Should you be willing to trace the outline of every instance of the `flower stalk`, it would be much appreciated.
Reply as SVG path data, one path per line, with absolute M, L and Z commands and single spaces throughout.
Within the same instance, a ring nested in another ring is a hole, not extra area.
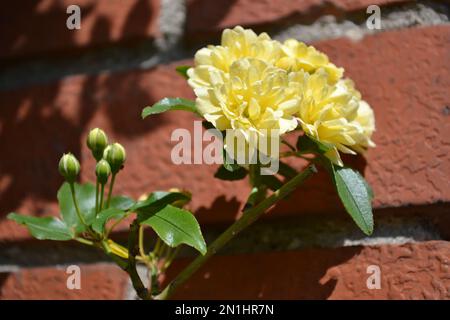
M 279 189 L 270 196 L 255 206 L 245 211 L 244 212 L 241 218 L 234 223 L 224 232 L 209 246 L 206 254 L 202 256 L 199 256 L 186 267 L 173 281 L 169 283 L 161 293 L 154 298 L 160 300 L 168 299 L 178 287 L 184 283 L 193 274 L 212 256 L 218 252 L 222 247 L 243 230 L 252 224 L 271 207 L 277 202 L 283 199 L 292 192 L 314 173 L 318 171 L 314 165 L 311 165 L 286 183 Z
M 74 183 L 69 183 L 72 198 L 77 216 L 81 223 L 87 228 L 89 227 L 85 220 L 80 211 L 76 197 L 74 185 Z
M 111 178 L 110 187 L 107 200 L 106 203 L 106 209 L 109 208 L 112 195 L 113 191 L 113 189 L 115 181 L 116 173 L 113 173 Z

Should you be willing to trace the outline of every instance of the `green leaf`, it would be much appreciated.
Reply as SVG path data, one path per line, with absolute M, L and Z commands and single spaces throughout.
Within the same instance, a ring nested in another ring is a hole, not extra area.
M 203 256 L 206 252 L 206 244 L 203 237 L 198 223 L 193 214 L 188 211 L 169 205 L 168 205 L 149 218 L 143 221 L 142 224 L 149 225 L 168 246 L 175 247 L 183 243 L 193 247 L 199 251 Z
M 120 209 L 125 211 L 131 208 L 136 202 L 132 199 L 126 196 L 114 196 L 116 197 L 112 197 L 110 203 L 110 208 L 115 208 Z
M 330 150 L 331 147 L 326 144 L 304 134 L 304 135 L 299 137 L 297 141 L 296 146 L 298 151 L 306 153 L 310 152 L 319 154 L 323 154 Z
M 107 221 L 114 218 L 115 219 L 119 219 L 125 216 L 126 212 L 123 210 L 116 208 L 109 208 L 99 212 L 92 225 L 93 230 L 100 234 L 103 234 L 105 225 Z
M 374 225 L 371 204 L 371 200 L 365 181 L 359 173 L 351 168 L 335 166 L 332 166 L 333 179 L 339 196 L 346 210 L 350 215 L 361 230 L 368 235 L 372 234 Z
M 40 240 L 51 240 L 64 241 L 73 239 L 74 235 L 63 221 L 53 217 L 39 217 L 27 216 L 14 213 L 10 213 L 7 217 L 9 219 L 15 221 L 20 224 L 25 225 L 34 237 Z
M 85 230 L 85 226 L 79 220 L 74 205 L 69 185 L 68 183 L 64 183 L 59 190 L 57 196 L 62 216 L 64 221 L 69 228 L 74 228 L 77 232 L 81 232 Z M 88 225 L 92 223 L 95 217 L 95 187 L 91 184 L 87 183 L 82 185 L 75 183 L 74 185 L 78 206 L 83 217 Z
M 186 79 L 190 79 L 189 78 L 187 74 L 188 69 L 192 68 L 190 66 L 182 65 L 177 67 L 176 68 L 177 73 L 178 73 Z
M 144 108 L 142 112 L 142 117 L 143 119 L 150 115 L 159 114 L 168 111 L 176 110 L 180 110 L 189 111 L 198 114 L 198 112 L 194 101 L 182 98 L 163 98 L 163 99 L 153 105 L 154 106 Z
M 372 200 L 374 199 L 374 194 L 373 190 L 369 184 L 362 175 L 358 172 L 357 172 L 360 177 L 364 183 L 365 186 L 368 194 L 369 195 L 369 199 Z
M 215 177 L 219 179 L 229 181 L 240 180 L 246 177 L 247 175 L 247 171 L 245 168 L 238 166 L 240 167 L 235 170 L 231 171 L 227 169 L 226 169 L 225 165 L 221 165 L 214 175 L 214 177 Z
M 153 215 L 157 212 L 163 209 L 164 207 L 177 201 L 190 201 L 191 197 L 184 193 L 178 192 L 174 192 L 156 191 L 151 194 L 146 200 L 137 202 L 136 204 L 129 209 L 128 211 L 137 212 L 137 216 L 138 222 L 140 222 L 147 219 Z

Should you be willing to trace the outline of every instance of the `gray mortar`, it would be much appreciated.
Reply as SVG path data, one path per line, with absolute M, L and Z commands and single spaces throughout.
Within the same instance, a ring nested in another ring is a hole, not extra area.
M 299 250 L 307 248 L 336 248 L 341 247 L 364 246 L 397 245 L 442 239 L 437 230 L 425 221 L 429 216 L 423 217 L 424 212 L 418 212 L 418 215 L 397 216 L 388 214 L 381 216 L 376 216 L 376 227 L 373 235 L 369 237 L 362 234 L 350 219 L 338 219 L 336 215 L 322 216 L 320 220 L 313 216 L 299 217 L 290 221 L 271 221 L 259 222 L 244 231 L 224 247 L 218 254 L 223 255 L 248 254 L 268 252 Z M 209 227 L 205 236 L 207 243 L 211 243 L 224 229 L 211 230 Z M 124 299 L 134 300 L 138 299 L 129 280 Z M 185 247 L 179 256 L 184 257 L 197 255 L 197 253 Z M 148 283 L 145 267 L 141 266 L 138 271 L 144 283 Z
M 114 72 L 136 69 L 147 69 L 157 65 L 192 57 L 194 52 L 194 48 L 188 48 L 183 44 L 184 28 L 186 17 L 186 9 L 184 0 L 163 0 L 161 9 L 160 20 L 161 39 L 154 41 L 143 41 L 133 47 L 112 46 L 104 49 L 89 50 L 77 57 L 71 58 L 62 58 L 42 59 L 18 63 L 4 67 L 0 74 L 0 90 L 7 90 L 32 84 L 51 82 L 70 75 L 79 74 L 96 74 L 107 71 Z M 311 23 L 301 23 L 289 26 L 279 31 L 275 25 L 270 33 L 278 40 L 283 40 L 289 37 L 294 37 L 306 42 L 342 37 L 348 37 L 352 39 L 360 39 L 365 35 L 377 32 L 409 27 L 442 24 L 449 23 L 449 7 L 448 3 L 433 1 L 425 1 L 408 5 L 390 7 L 381 9 L 382 19 L 382 29 L 373 31 L 368 29 L 365 24 L 366 15 L 365 11 L 349 14 L 339 19 L 333 16 L 324 16 Z
M 307 25 L 303 24 L 299 24 L 293 25 L 273 34 L 274 38 L 281 41 L 290 38 L 295 38 L 307 42 L 311 42 L 341 37 L 346 37 L 356 41 L 361 40 L 364 36 L 380 32 L 417 26 L 425 26 L 449 23 L 449 12 L 448 5 L 428 1 L 426 2 L 405 5 L 400 7 L 385 8 L 381 7 L 381 29 L 368 29 L 366 25 L 366 20 L 368 16 L 365 12 L 360 12 L 348 15 L 343 20 L 331 15 L 326 15 L 321 17 L 311 24 Z
M 368 245 L 372 246 L 388 244 L 400 244 L 443 239 L 435 227 L 436 226 L 429 222 L 433 216 L 430 211 L 439 211 L 431 208 L 426 208 L 418 211 L 414 214 L 403 214 L 399 215 L 388 213 L 375 215 L 376 227 L 373 235 L 369 237 L 363 234 L 348 217 L 340 217 L 335 214 L 327 216 L 321 215 L 320 220 L 314 215 L 299 216 L 298 218 L 279 221 L 261 221 L 250 227 L 231 241 L 221 250 L 219 254 L 241 254 L 274 251 L 296 250 L 306 248 L 334 248 L 348 246 Z M 73 242 L 67 243 L 47 241 L 34 241 L 25 243 L 0 243 L 0 272 L 12 272 L 21 267 L 33 267 L 57 265 L 67 265 L 80 263 L 87 264 L 109 261 L 100 250 Z M 222 232 L 223 228 L 208 227 L 204 232 L 206 242 L 211 243 Z M 196 255 L 195 251 L 185 245 L 178 256 L 183 257 Z M 445 214 L 443 210 L 435 220 L 442 220 L 438 217 Z M 126 239 L 122 239 L 121 243 L 126 246 Z

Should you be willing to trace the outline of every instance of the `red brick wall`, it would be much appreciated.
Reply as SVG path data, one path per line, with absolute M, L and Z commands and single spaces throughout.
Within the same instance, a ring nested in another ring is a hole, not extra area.
M 368 35 L 362 23 L 359 27 L 365 35 L 359 42 L 323 33 L 323 40 L 314 43 L 350 76 L 375 111 L 378 128 L 373 138 L 378 147 L 369 151 L 365 158 L 348 159 L 362 171 L 377 195 L 374 200 L 376 231 L 372 238 L 366 239 L 349 222 L 326 176 L 320 173 L 263 218 L 267 229 L 273 223 L 292 221 L 301 228 L 304 221 L 320 227 L 326 239 L 328 230 L 341 240 L 331 244 L 317 239 L 308 245 L 291 244 L 270 249 L 271 238 L 262 250 L 230 250 L 207 263 L 177 294 L 176 298 L 362 299 L 450 299 L 450 290 L 450 209 L 450 133 L 448 89 L 450 85 L 450 28 L 448 24 L 414 26 L 395 30 L 390 28 Z M 146 69 L 125 68 L 120 72 L 86 73 L 84 68 L 53 81 L 38 81 L 28 85 L 25 76 L 17 81 L 25 83 L 9 89 L 7 79 L 0 93 L 0 148 L 2 156 L 0 163 L 0 299 L 121 299 L 129 296 L 126 275 L 106 259 L 84 261 L 84 250 L 79 251 L 81 258 L 69 258 L 66 251 L 54 251 L 48 243 L 40 244 L 36 252 L 53 256 L 49 264 L 24 249 L 34 245 L 25 229 L 5 219 L 7 212 L 14 211 L 39 215 L 56 214 L 55 193 L 62 181 L 55 168 L 61 153 L 71 150 L 79 158 L 83 168 L 81 181 L 92 180 L 94 164 L 84 143 L 88 130 L 93 127 L 103 127 L 110 136 L 124 144 L 128 153 L 127 167 L 121 176 L 116 190 L 137 197 L 148 190 L 186 187 L 194 194 L 191 209 L 196 212 L 206 233 L 212 227 L 225 227 L 237 217 L 249 188 L 246 182 L 223 182 L 213 178 L 216 167 L 204 165 L 174 166 L 170 159 L 172 129 L 183 127 L 192 130 L 194 117 L 186 113 L 163 114 L 142 122 L 139 111 L 166 96 L 194 97 L 186 82 L 173 71 L 176 65 L 193 63 L 190 59 L 169 58 L 169 62 Z M 153 43 L 159 52 L 149 51 L 150 55 L 174 57 L 172 53 L 158 49 L 158 43 L 164 43 L 169 28 L 163 24 L 172 17 L 171 6 L 158 1 L 19 1 L 2 11 L 0 64 L 7 67 L 9 74 L 21 76 L 26 68 L 45 57 L 57 63 L 79 65 L 85 58 L 104 48 L 120 48 L 121 52 L 132 52 L 141 41 Z M 223 28 L 239 24 L 277 34 L 293 25 L 308 25 L 325 15 L 357 21 L 364 16 L 367 5 L 375 2 L 388 11 L 421 10 L 409 1 L 322 1 L 318 0 L 302 1 L 219 1 L 187 0 L 185 22 L 173 50 L 179 50 L 179 57 L 190 57 L 193 47 L 215 41 Z M 80 264 L 82 274 L 82 290 L 66 290 L 65 264 Z M 72 31 L 65 29 L 67 3 L 80 5 L 82 14 L 82 30 Z M 368 265 L 380 265 L 382 285 L 380 290 L 366 288 Z M 177 260 L 165 279 L 171 279 L 190 258 Z M 329 224 L 344 225 L 344 230 L 338 231 Z M 31 72 L 45 72 L 46 64 Z M 349 246 L 347 240 L 357 239 L 357 245 Z

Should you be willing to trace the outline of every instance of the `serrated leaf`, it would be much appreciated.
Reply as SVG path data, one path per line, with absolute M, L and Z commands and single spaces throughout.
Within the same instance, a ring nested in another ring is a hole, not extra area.
M 119 219 L 125 216 L 126 212 L 123 210 L 116 208 L 112 207 L 114 208 L 109 208 L 99 212 L 97 216 L 92 224 L 92 229 L 98 233 L 103 234 L 105 226 L 106 223 L 111 219 Z
M 69 228 L 74 228 L 77 232 L 81 232 L 85 230 L 85 226 L 79 221 L 73 201 L 69 185 L 68 183 L 64 183 L 59 190 L 57 196 L 62 217 L 64 221 Z M 95 187 L 91 184 L 87 183 L 82 185 L 75 183 L 74 185 L 78 206 L 83 217 L 88 225 L 92 223 L 95 217 Z
M 114 196 L 116 197 L 112 197 L 110 203 L 110 208 L 115 208 L 120 209 L 125 211 L 131 208 L 136 202 L 132 199 L 126 196 Z
M 156 191 L 151 194 L 146 200 L 137 202 L 136 204 L 129 209 L 128 211 L 137 212 L 137 216 L 138 222 L 140 222 L 147 219 L 157 212 L 164 208 L 167 205 L 172 204 L 177 201 L 188 201 L 191 199 L 189 195 L 179 192 L 174 192 Z
M 142 224 L 149 225 L 168 246 L 175 247 L 183 243 L 193 247 L 199 251 L 203 256 L 206 252 L 206 244 L 203 237 L 198 223 L 193 214 L 188 211 L 169 205 L 168 205 L 149 218 L 141 222 Z
M 230 171 L 223 165 L 222 164 L 213 176 L 219 179 L 229 181 L 240 180 L 246 177 L 247 175 L 247 171 L 246 169 L 242 167 L 236 168 L 237 169 Z
M 365 181 L 359 173 L 351 168 L 335 166 L 333 164 L 332 169 L 334 180 L 338 194 L 346 210 L 350 215 L 361 230 L 368 235 L 372 234 L 374 225 L 372 212 L 371 201 Z
M 164 98 L 150 107 L 144 108 L 142 112 L 142 117 L 143 119 L 150 115 L 159 114 L 168 111 L 176 110 L 180 110 L 192 112 L 198 114 L 198 112 L 194 101 L 182 98 Z
M 187 74 L 188 69 L 192 68 L 190 66 L 182 65 L 177 67 L 176 68 L 177 73 L 184 77 L 186 79 L 188 79 L 189 78 Z
M 51 240 L 64 241 L 73 239 L 74 235 L 68 227 L 64 222 L 54 217 L 37 217 L 21 215 L 16 213 L 11 213 L 6 217 L 9 219 L 15 221 L 20 224 L 25 225 L 33 236 L 34 237 L 40 240 Z

